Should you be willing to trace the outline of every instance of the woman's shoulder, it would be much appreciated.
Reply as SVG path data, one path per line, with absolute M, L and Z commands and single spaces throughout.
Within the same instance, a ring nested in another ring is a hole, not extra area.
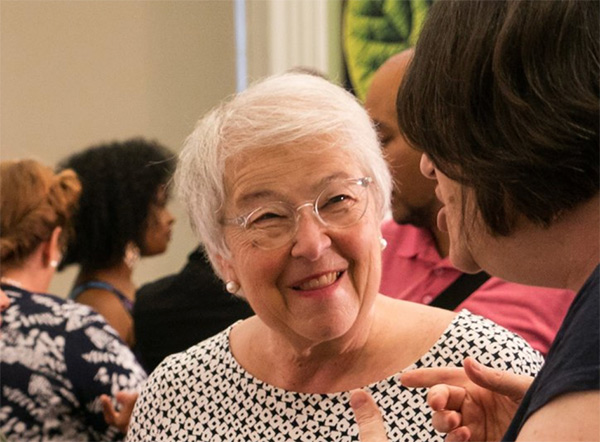
M 213 367 L 217 365 L 225 363 L 230 359 L 231 355 L 229 344 L 229 335 L 232 328 L 234 324 L 217 334 L 183 351 L 171 355 L 165 358 L 155 369 L 152 373 L 153 377 L 159 377 L 166 373 L 181 372 L 202 369 L 202 367 Z
M 543 356 L 528 344 L 525 339 L 490 320 L 481 316 L 473 314 L 464 308 L 459 312 L 442 337 L 440 344 L 454 349 L 461 361 L 467 356 L 473 357 L 481 363 L 498 369 L 512 371 L 519 374 L 534 375 L 540 370 L 544 360 Z
M 11 305 L 19 306 L 19 314 L 24 317 L 35 315 L 39 320 L 23 321 L 33 325 L 38 324 L 43 324 L 41 315 L 48 314 L 52 315 L 53 320 L 49 321 L 50 316 L 44 316 L 50 323 L 57 327 L 60 324 L 70 324 L 69 329 L 73 327 L 74 322 L 84 319 L 88 322 L 103 320 L 99 314 L 89 307 L 55 295 L 47 293 L 39 293 L 16 289 L 10 289 L 5 291 L 11 299 Z

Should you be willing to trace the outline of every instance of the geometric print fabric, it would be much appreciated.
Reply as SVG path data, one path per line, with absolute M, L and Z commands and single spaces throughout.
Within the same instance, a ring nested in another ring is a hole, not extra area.
M 261 441 L 336 441 L 343 442 L 358 441 L 358 430 L 349 401 L 349 392 L 326 394 L 311 394 L 288 391 L 265 383 L 251 375 L 238 364 L 229 349 L 229 334 L 235 324 L 219 334 L 183 352 L 167 357 L 151 375 L 137 403 L 128 433 L 128 441 L 234 441 L 238 442 Z M 543 365 L 543 358 L 521 338 L 488 320 L 463 310 L 455 318 L 433 347 L 415 363 L 405 369 L 425 367 L 460 366 L 465 356 L 472 356 L 487 365 L 521 374 L 535 375 Z M 403 387 L 395 375 L 365 387 L 372 394 L 383 413 L 390 441 L 443 441 L 443 437 L 431 427 L 431 410 L 426 403 L 426 389 L 410 389 Z

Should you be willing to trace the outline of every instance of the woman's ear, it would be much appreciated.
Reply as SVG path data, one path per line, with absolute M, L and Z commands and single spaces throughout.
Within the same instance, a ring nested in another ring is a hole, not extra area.
M 55 227 L 50 237 L 47 241 L 43 243 L 43 252 L 44 264 L 51 267 L 56 268 L 62 258 L 60 241 L 60 237 L 62 232 L 62 227 Z
M 238 282 L 236 273 L 229 259 L 225 258 L 222 254 L 215 254 L 215 259 L 214 261 L 217 267 L 218 274 L 221 276 L 224 281 L 234 281 Z

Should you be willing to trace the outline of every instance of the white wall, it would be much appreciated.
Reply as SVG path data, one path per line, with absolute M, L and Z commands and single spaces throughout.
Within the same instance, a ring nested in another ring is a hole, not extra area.
M 233 2 L 220 0 L 180 1 L 2 1 L 0 5 L 0 159 L 34 157 L 51 166 L 69 154 L 94 143 L 140 135 L 157 140 L 177 152 L 199 117 L 223 98 L 235 92 L 235 59 Z M 160 257 L 143 259 L 135 273 L 136 282 L 141 283 L 178 270 L 195 243 L 181 206 L 173 202 L 172 208 L 178 218 L 169 250 Z M 75 274 L 74 268 L 57 275 L 49 291 L 63 296 L 68 292 Z
M 311 67 L 325 74 L 334 82 L 341 82 L 342 61 L 341 38 L 341 0 L 246 0 L 248 36 L 248 74 L 250 82 L 271 74 L 280 73 L 290 68 L 298 66 Z
M 156 139 L 177 153 L 199 116 L 236 90 L 234 8 L 234 0 L 114 0 L 108 1 L 82 0 L 0 0 L 0 159 L 33 157 L 51 166 L 73 152 L 99 142 L 138 136 Z M 341 67 L 340 24 L 341 0 L 246 0 L 248 74 L 250 81 L 299 65 L 315 67 L 338 81 Z M 196 241 L 188 226 L 188 220 L 180 204 L 173 202 L 170 206 L 178 219 L 170 247 L 165 255 L 142 259 L 134 275 L 138 285 L 179 270 Z M 77 269 L 73 267 L 55 276 L 50 292 L 65 296 L 69 291 Z

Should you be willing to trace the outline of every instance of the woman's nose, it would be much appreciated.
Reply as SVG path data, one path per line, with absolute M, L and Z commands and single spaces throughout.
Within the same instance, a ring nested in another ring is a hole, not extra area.
M 302 210 L 299 214 L 297 221 L 298 224 L 296 232 L 293 238 L 293 244 L 291 253 L 293 257 L 302 257 L 312 261 L 319 259 L 324 251 L 331 245 L 331 239 L 327 234 L 327 227 L 322 224 L 317 218 L 313 210 Z
M 435 170 L 434 164 L 433 163 L 429 157 L 424 153 L 423 153 L 420 160 L 420 170 L 421 172 L 426 178 L 431 179 L 436 179 Z

